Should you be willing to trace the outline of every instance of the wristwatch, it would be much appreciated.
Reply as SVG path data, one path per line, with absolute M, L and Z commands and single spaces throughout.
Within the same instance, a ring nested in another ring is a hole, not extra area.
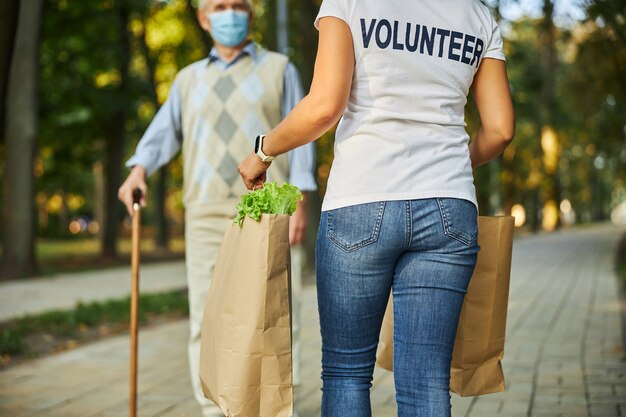
M 263 145 L 264 138 L 267 137 L 264 135 L 258 135 L 255 140 L 255 154 L 260 158 L 262 162 L 267 163 L 268 163 L 274 160 L 276 158 L 273 156 L 269 156 L 264 153 L 262 149 Z

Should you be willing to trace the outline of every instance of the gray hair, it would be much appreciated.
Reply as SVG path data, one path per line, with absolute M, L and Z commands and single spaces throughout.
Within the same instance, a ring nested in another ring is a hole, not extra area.
M 197 3 L 198 10 L 203 8 L 206 7 L 206 6 L 210 0 L 198 0 Z M 252 9 L 253 7 L 253 0 L 245 0 Z

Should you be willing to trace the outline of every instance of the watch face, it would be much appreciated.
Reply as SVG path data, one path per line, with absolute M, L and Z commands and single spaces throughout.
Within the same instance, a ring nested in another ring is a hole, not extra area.
M 260 135 L 256 137 L 255 142 L 255 147 L 254 152 L 257 153 L 258 153 L 260 145 Z

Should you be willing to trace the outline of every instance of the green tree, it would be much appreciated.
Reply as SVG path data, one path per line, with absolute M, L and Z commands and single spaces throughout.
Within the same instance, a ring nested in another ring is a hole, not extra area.
M 142 1 L 130 0 L 81 2 L 70 5 L 65 0 L 47 0 L 44 24 L 44 41 L 42 51 L 42 146 L 40 155 L 42 168 L 38 188 L 50 195 L 54 193 L 64 196 L 70 193 L 86 196 L 85 201 L 93 201 L 104 209 L 101 219 L 102 254 L 111 257 L 116 255 L 115 246 L 121 211 L 115 197 L 121 176 L 121 161 L 124 154 L 124 140 L 133 124 L 129 116 L 133 111 L 133 97 L 137 88 L 130 78 L 130 36 L 128 29 L 130 14 L 143 5 Z M 104 161 L 103 194 L 99 196 L 87 188 L 93 182 L 92 167 L 99 161 Z M 61 227 L 67 227 L 66 217 L 61 215 Z M 63 198 L 63 213 L 67 212 Z
M 183 0 L 172 1 L 168 4 L 135 0 L 115 1 L 97 0 L 72 4 L 62 0 L 47 0 L 42 51 L 42 94 L 42 144 L 38 158 L 38 173 L 37 190 L 43 197 L 79 195 L 84 203 L 80 208 L 65 207 L 65 198 L 61 212 L 47 213 L 45 206 L 40 210 L 51 219 L 45 233 L 67 234 L 67 217 L 81 213 L 95 216 L 102 226 L 103 254 L 114 257 L 117 232 L 123 214 L 116 196 L 124 170 L 122 163 L 134 147 L 159 105 L 165 98 L 170 84 L 179 68 L 203 56 L 199 33 L 189 21 L 190 15 Z M 151 204 L 145 219 L 151 221 L 157 204 Z M 90 25 L 82 24 L 89 19 Z
M 611 206 L 622 201 L 612 201 L 612 192 L 626 189 L 626 132 L 623 127 L 626 116 L 626 80 L 624 76 L 626 69 L 626 0 L 609 1 L 597 0 L 587 2 L 588 18 L 572 30 L 568 69 L 560 85 L 560 93 L 566 114 L 571 115 L 564 129 L 567 145 L 564 150 L 569 175 L 563 178 L 564 194 L 573 201 L 585 221 L 607 219 Z
M 37 90 L 39 74 L 38 58 L 43 0 L 34 0 L 20 3 L 17 29 L 11 62 L 6 102 L 11 104 L 6 111 L 6 160 L 4 209 L 2 222 L 3 226 L 3 252 L 0 267 L 0 277 L 6 279 L 17 278 L 34 274 L 37 270 L 34 247 L 35 233 L 33 161 L 38 131 L 38 101 Z

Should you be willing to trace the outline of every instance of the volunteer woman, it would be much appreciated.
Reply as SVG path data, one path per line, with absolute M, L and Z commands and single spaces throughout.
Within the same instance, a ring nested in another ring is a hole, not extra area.
M 319 30 L 319 45 L 311 91 L 279 125 L 257 141 L 257 151 L 238 167 L 248 190 L 261 186 L 271 158 L 318 138 L 341 118 L 335 137 L 334 159 L 323 204 L 317 244 L 316 265 L 318 297 L 322 339 L 322 416 L 358 417 L 371 415 L 369 394 L 381 324 L 390 290 L 394 297 L 394 373 L 399 417 L 450 417 L 449 375 L 451 355 L 460 311 L 479 248 L 477 244 L 477 211 L 472 169 L 501 154 L 514 135 L 514 119 L 499 28 L 486 7 L 477 0 L 445 0 L 433 1 L 324 0 L 315 23 Z M 471 143 L 465 130 L 464 109 L 470 90 L 483 124 Z

